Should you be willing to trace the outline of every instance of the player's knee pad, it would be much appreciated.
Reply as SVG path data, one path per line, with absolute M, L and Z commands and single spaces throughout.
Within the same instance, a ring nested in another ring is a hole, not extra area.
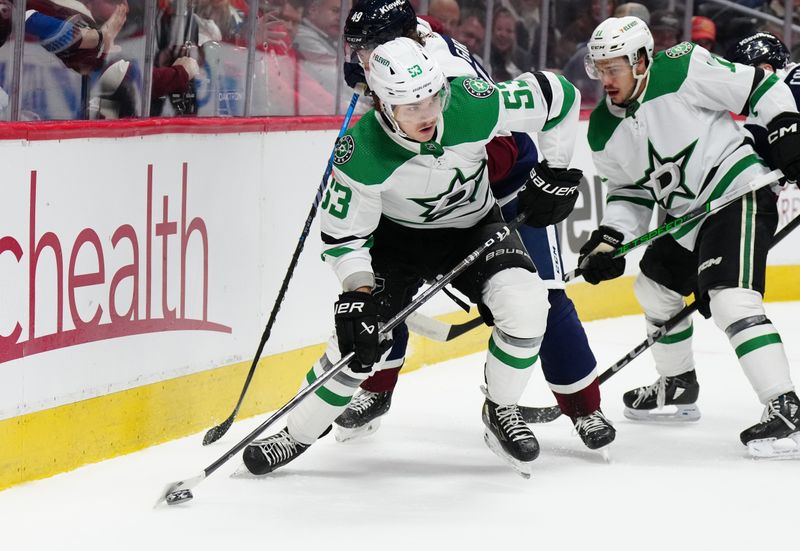
M 668 319 L 684 306 L 683 296 L 658 283 L 641 272 L 635 280 L 634 289 L 635 295 L 645 314 L 648 319 L 654 321 L 664 321 Z
M 494 274 L 484 285 L 482 296 L 483 302 L 491 312 L 496 326 L 506 334 L 518 338 L 531 338 L 541 336 L 545 330 L 549 306 L 547 290 L 538 275 L 523 268 L 509 268 Z
M 766 317 L 761 294 L 753 290 L 741 288 L 720 288 L 709 290 L 710 306 L 713 319 L 716 325 L 730 337 L 742 330 L 752 326 L 770 322 Z

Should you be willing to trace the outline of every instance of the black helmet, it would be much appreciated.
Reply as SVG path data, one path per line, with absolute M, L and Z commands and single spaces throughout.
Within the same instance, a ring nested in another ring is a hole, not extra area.
M 344 28 L 344 37 L 348 45 L 354 49 L 371 48 L 401 36 L 405 36 L 417 26 L 417 21 L 415 12 L 408 0 L 359 0 L 353 7 L 349 13 Z
M 772 34 L 765 32 L 759 32 L 739 41 L 734 47 L 730 56 L 730 61 L 752 66 L 756 66 L 761 63 L 767 63 L 773 66 L 775 70 L 784 68 L 790 60 L 790 54 L 784 43 Z

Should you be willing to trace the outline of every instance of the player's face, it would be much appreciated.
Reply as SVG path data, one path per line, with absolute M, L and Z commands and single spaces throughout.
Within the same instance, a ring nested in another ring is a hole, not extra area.
M 438 118 L 442 111 L 442 103 L 441 94 L 435 94 L 433 96 L 412 104 L 397 106 L 393 108 L 394 117 L 401 130 L 411 139 L 421 142 L 427 142 L 433 138 L 436 130 L 436 125 Z
M 597 73 L 605 91 L 614 104 L 622 105 L 630 99 L 635 87 L 636 82 L 632 73 L 631 66 L 625 57 L 619 57 L 610 59 L 598 60 L 594 62 Z

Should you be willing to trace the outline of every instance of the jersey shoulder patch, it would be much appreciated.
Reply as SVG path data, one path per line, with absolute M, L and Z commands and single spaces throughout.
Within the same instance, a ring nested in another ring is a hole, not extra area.
M 342 165 L 346 163 L 351 159 L 355 149 L 355 142 L 352 136 L 347 134 L 337 140 L 334 151 L 333 163 L 337 165 Z
M 495 91 L 495 87 L 490 83 L 485 80 L 478 78 L 464 78 L 461 83 L 468 94 L 476 98 L 482 99 L 490 97 Z
M 360 120 L 341 137 L 336 143 L 333 154 L 333 162 L 340 171 L 352 179 L 364 185 L 375 185 L 384 183 L 400 166 L 416 155 L 399 145 L 390 138 L 377 121 L 378 115 L 373 109 L 363 115 Z
M 694 49 L 694 44 L 690 42 L 682 42 L 665 50 L 665 54 L 667 58 L 675 59 L 683 56 L 690 53 Z

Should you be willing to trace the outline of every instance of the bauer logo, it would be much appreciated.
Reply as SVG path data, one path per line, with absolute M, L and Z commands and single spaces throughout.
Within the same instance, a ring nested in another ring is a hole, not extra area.
M 666 50 L 665 53 L 669 58 L 677 58 L 685 55 L 691 52 L 693 48 L 693 44 L 689 42 L 682 42 Z
M 354 141 L 351 135 L 345 135 L 337 141 L 334 153 L 334 164 L 338 165 L 342 165 L 348 162 L 352 157 L 354 150 Z
M 463 80 L 463 86 L 467 93 L 476 98 L 486 98 L 492 95 L 495 89 L 491 84 L 481 79 L 471 78 Z

